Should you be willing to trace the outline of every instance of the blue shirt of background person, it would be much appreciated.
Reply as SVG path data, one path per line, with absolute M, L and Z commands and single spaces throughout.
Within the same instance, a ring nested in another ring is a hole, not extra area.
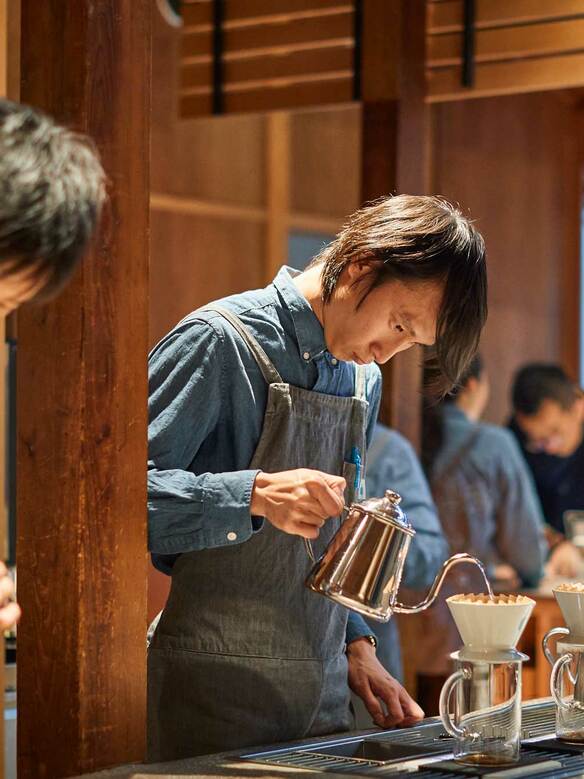
M 402 586 L 410 589 L 421 590 L 430 587 L 443 562 L 448 556 L 448 545 L 443 533 L 427 480 L 413 446 L 399 432 L 377 423 L 368 453 L 366 485 L 368 497 L 382 496 L 386 489 L 391 489 L 402 496 L 401 506 L 416 533 L 410 545 L 405 564 Z M 403 681 L 403 671 L 397 622 L 392 618 L 387 624 L 367 620 L 376 633 L 379 642 L 378 657 L 392 675 Z

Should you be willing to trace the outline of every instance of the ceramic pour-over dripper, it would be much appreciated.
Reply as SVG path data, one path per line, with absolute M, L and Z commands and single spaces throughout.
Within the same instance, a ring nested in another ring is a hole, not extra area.
M 563 584 L 553 588 L 553 593 L 558 603 L 570 634 L 570 640 L 575 643 L 584 644 L 584 583 L 574 583 L 572 584 Z
M 449 597 L 446 601 L 465 646 L 473 650 L 514 649 L 525 627 L 536 602 L 523 595 L 497 595 L 492 599 L 487 594 L 460 594 Z

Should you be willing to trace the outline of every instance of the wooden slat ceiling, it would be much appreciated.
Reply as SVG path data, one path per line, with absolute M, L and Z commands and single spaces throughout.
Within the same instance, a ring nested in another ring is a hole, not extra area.
M 222 0 L 223 15 L 220 53 L 220 110 L 227 113 L 275 110 L 347 102 L 355 98 L 355 60 L 356 0 Z M 472 86 L 462 86 L 464 30 L 464 0 L 427 0 L 426 99 L 431 102 L 550 89 L 584 86 L 584 0 L 475 0 L 474 47 L 474 75 Z M 217 109 L 217 87 L 213 79 L 218 73 L 213 23 L 214 0 L 183 0 L 183 26 L 181 38 L 180 113 L 186 117 L 207 116 Z
M 471 88 L 462 86 L 463 16 L 463 0 L 428 0 L 427 69 L 427 99 L 432 102 L 474 97 L 580 86 L 584 85 L 584 0 L 475 0 L 474 82 Z
M 352 100 L 354 85 L 354 1 L 327 0 L 225 0 L 224 7 L 221 63 L 222 77 L 222 107 L 225 112 L 247 112 L 344 102 Z M 191 117 L 211 114 L 213 107 L 213 0 L 185 0 L 183 7 L 183 27 L 181 45 L 180 103 L 181 115 Z

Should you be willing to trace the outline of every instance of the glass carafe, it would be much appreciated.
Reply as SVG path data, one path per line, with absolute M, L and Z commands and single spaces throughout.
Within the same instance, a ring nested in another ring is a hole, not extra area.
M 514 649 L 502 650 L 471 650 L 465 647 L 450 656 L 455 662 L 455 671 L 444 684 L 440 698 L 440 715 L 445 728 L 455 739 L 453 753 L 456 760 L 469 764 L 494 765 L 514 763 L 519 759 L 521 728 L 521 675 L 522 663 L 528 657 Z M 453 714 L 449 711 L 453 701 Z
M 553 666 L 550 682 L 550 690 L 556 704 L 556 734 L 558 739 L 576 743 L 584 743 L 584 644 L 571 642 L 570 640 L 557 643 L 557 651 L 559 655 Z

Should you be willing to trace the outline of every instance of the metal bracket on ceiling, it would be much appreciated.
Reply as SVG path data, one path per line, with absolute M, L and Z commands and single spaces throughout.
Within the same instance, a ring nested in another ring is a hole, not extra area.
M 475 76 L 475 0 L 464 0 L 464 17 L 463 40 L 463 52 L 461 82 L 463 87 L 470 88 L 474 87 Z
M 212 66 L 213 81 L 212 102 L 212 109 L 214 114 L 221 114 L 224 110 L 223 77 L 223 61 L 224 31 L 223 27 L 224 17 L 224 0 L 213 0 L 213 17 Z

